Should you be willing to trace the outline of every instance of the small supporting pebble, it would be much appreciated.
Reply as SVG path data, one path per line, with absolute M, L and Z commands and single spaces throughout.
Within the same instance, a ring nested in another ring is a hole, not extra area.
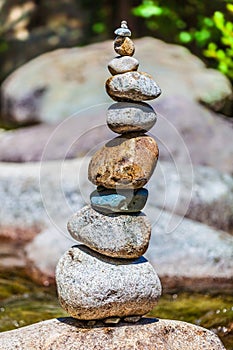
M 112 318 L 107 318 L 104 320 L 102 321 L 106 324 L 118 324 L 121 320 L 121 318 L 119 317 L 110 317 Z
M 124 320 L 125 322 L 130 323 L 134 323 L 138 322 L 141 318 L 141 316 L 127 316 L 129 317 L 125 317 Z

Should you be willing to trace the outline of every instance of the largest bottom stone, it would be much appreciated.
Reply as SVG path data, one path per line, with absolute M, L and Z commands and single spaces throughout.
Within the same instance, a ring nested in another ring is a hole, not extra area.
M 56 280 L 59 300 L 62 306 L 72 317 L 85 320 L 100 319 L 108 317 L 116 316 L 120 317 L 132 315 L 143 315 L 150 311 L 156 304 L 161 294 L 161 285 L 158 277 L 153 268 L 146 259 L 142 257 L 136 260 L 128 260 L 108 258 L 92 251 L 83 245 L 73 247 L 63 255 L 57 266 L 56 273 Z

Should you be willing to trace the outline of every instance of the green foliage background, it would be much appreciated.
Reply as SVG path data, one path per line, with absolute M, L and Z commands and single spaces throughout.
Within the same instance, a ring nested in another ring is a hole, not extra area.
M 132 9 L 134 15 L 144 18 L 147 27 L 153 35 L 165 40 L 187 46 L 193 52 L 204 58 L 208 65 L 216 68 L 229 77 L 233 82 L 233 25 L 232 21 L 233 17 L 233 6 L 232 1 L 211 1 L 189 0 L 185 1 L 163 0 L 143 0 L 140 4 Z
M 180 44 L 186 46 L 195 54 L 205 60 L 207 66 L 217 68 L 233 81 L 233 0 L 119 0 L 100 0 L 96 3 L 92 0 L 61 0 L 48 2 L 44 0 L 29 0 L 33 5 L 32 8 L 25 8 L 17 19 L 12 22 L 8 23 L 9 14 L 15 6 L 23 6 L 28 3 L 28 0 L 0 0 L 0 65 L 2 69 L 0 76 L 0 82 L 12 71 L 29 60 L 44 52 L 61 47 L 70 47 L 113 38 L 113 33 L 123 19 L 127 20 L 133 33 L 133 38 L 151 36 L 161 39 L 167 42 Z M 14 35 L 18 25 L 25 22 L 25 28 L 29 34 L 27 40 L 21 40 Z

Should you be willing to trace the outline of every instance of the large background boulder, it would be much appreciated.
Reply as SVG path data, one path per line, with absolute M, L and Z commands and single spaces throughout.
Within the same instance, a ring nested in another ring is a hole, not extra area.
M 150 132 L 156 139 L 159 145 L 160 153 L 160 159 L 186 164 L 191 162 L 195 165 L 200 165 L 209 166 L 225 172 L 233 173 L 233 145 L 232 140 L 233 124 L 229 121 L 212 112 L 191 99 L 180 95 L 173 95 L 151 103 L 158 115 L 157 122 Z M 63 159 L 86 156 L 92 148 L 117 136 L 106 127 L 106 112 L 110 103 L 97 105 L 88 109 L 80 110 L 72 117 L 66 119 L 60 124 L 53 125 L 43 124 L 0 133 L 0 161 L 21 162 L 46 160 Z
M 110 75 L 106 68 L 108 62 L 116 55 L 113 50 L 112 42 L 107 41 L 83 47 L 68 49 L 61 49 L 39 56 L 18 69 L 7 78 L 2 86 L 2 114 L 6 123 L 18 125 L 39 122 L 55 123 L 64 119 L 82 108 L 109 101 L 102 85 Z M 192 100 L 203 102 L 215 110 L 220 110 L 231 97 L 231 86 L 227 78 L 217 71 L 212 69 L 206 69 L 204 63 L 186 49 L 180 46 L 165 43 L 159 40 L 150 38 L 135 39 L 137 49 L 135 57 L 141 62 L 138 70 L 150 72 L 160 86 L 163 92 L 162 99 L 167 96 L 181 95 Z

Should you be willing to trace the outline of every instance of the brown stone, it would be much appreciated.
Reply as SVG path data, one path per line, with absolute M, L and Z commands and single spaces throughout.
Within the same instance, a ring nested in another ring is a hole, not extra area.
M 133 56 L 133 55 L 135 51 L 135 47 L 133 41 L 128 37 L 123 37 L 119 36 L 115 39 L 114 44 L 114 49 L 116 53 L 122 56 Z
M 157 162 L 159 152 L 157 144 L 153 138 L 146 135 L 136 134 L 125 134 L 127 135 L 118 137 L 110 141 L 103 147 L 94 154 L 89 164 L 88 175 L 89 180 L 94 184 L 98 186 L 103 186 L 107 188 L 141 188 L 148 182 L 153 172 Z
M 99 321 L 93 326 L 88 325 L 87 322 L 83 322 L 70 318 L 60 318 L 41 322 L 25 327 L 10 331 L 1 333 L 0 338 L 1 350 L 17 349 L 24 350 L 36 350 L 40 349 L 47 350 L 58 350 L 62 349 L 71 350 L 87 350 L 101 350 L 105 349 L 112 350 L 205 350 L 225 350 L 225 349 L 218 337 L 213 332 L 198 326 L 190 324 L 185 322 L 159 319 L 142 318 L 137 324 L 129 324 L 122 322 L 116 325 L 106 325 Z

